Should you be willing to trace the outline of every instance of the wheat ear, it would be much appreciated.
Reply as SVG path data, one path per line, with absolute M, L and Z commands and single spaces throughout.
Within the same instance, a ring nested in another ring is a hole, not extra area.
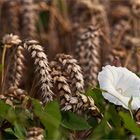
M 72 107 L 69 103 L 70 99 L 72 96 L 71 90 L 69 85 L 68 82 L 68 81 L 64 75 L 62 74 L 61 67 L 56 61 L 51 61 L 50 65 L 51 67 L 51 75 L 53 79 L 53 84 L 55 88 L 56 86 L 58 94 L 56 95 L 59 100 L 60 100 L 60 104 L 63 111 L 63 108 L 67 108 L 65 109 L 68 110 L 72 109 Z
M 36 28 L 37 14 L 35 10 L 35 4 L 33 0 L 22 0 L 21 3 L 21 7 L 22 23 L 22 33 L 24 38 L 31 38 L 36 39 L 37 34 L 36 32 Z
M 85 89 L 86 89 L 91 86 L 95 86 L 97 81 L 97 75 L 99 71 L 101 66 L 100 57 L 100 49 L 101 51 L 100 45 L 100 41 L 99 36 L 100 38 L 100 33 L 99 28 L 97 28 L 91 25 L 82 32 L 80 33 L 79 38 L 77 42 L 76 55 L 78 61 L 83 71 L 84 75 L 85 85 Z
M 18 6 L 18 1 L 17 0 L 13 1 L 14 0 L 10 1 L 6 1 L 5 3 L 7 11 L 6 11 L 8 23 L 11 23 L 9 24 L 8 25 L 8 31 L 9 29 L 8 33 L 9 31 L 14 34 L 19 35 L 19 13 L 18 9 L 19 11 Z
M 6 92 L 5 94 L 0 95 L 0 100 L 4 100 L 5 102 L 6 103 L 14 107 L 20 105 L 18 106 L 23 106 L 23 104 L 26 105 L 24 104 L 26 100 L 26 104 L 29 98 L 27 95 L 26 91 L 23 90 L 15 87 L 10 87 Z
M 33 128 L 29 128 L 27 132 L 27 135 L 26 140 L 44 140 L 43 130 L 44 131 L 42 128 L 36 127 L 31 127 Z
M 60 95 L 62 95 L 60 99 L 61 105 L 61 109 L 65 111 L 68 110 L 72 110 L 70 111 L 76 112 L 81 115 L 82 111 L 89 110 L 95 111 L 97 109 L 94 103 L 94 100 L 90 97 L 86 96 L 83 94 L 82 94 L 84 90 L 83 87 L 83 77 L 80 81 L 82 80 L 82 91 L 80 85 L 80 89 L 79 91 L 79 86 L 75 87 L 75 86 L 79 80 L 80 79 L 76 80 L 72 77 L 77 77 L 79 74 L 76 74 L 80 72 L 80 76 L 81 76 L 81 70 L 78 72 L 77 73 L 74 69 L 74 67 L 77 67 L 77 66 L 72 66 L 78 62 L 69 55 L 59 54 L 56 57 L 57 62 L 55 61 L 54 60 L 51 64 L 52 68 L 52 73 L 53 81 L 56 83 L 59 90 L 62 94 Z M 71 83 L 71 80 L 73 80 L 73 83 Z M 75 88 L 75 90 L 73 90 L 71 89 Z M 71 93 L 71 91 L 75 92 L 73 93 Z M 72 75 L 73 76 L 68 76 L 68 75 Z M 79 66 L 78 66 L 78 70 L 79 70 Z M 73 87 L 71 86 L 72 84 L 73 86 Z
M 57 53 L 55 61 L 56 60 L 60 65 L 61 67 L 62 65 L 62 71 L 65 76 L 68 77 L 71 89 L 73 95 L 77 95 L 84 92 L 84 82 L 83 77 L 80 66 L 77 64 L 77 60 L 72 57 L 73 56 L 62 54 L 58 54 Z
M 2 82 L 4 77 L 4 75 L 5 75 L 5 78 L 7 77 L 7 79 L 5 79 L 6 81 L 5 80 L 3 84 L 5 84 L 7 82 L 7 85 L 8 85 L 8 89 L 9 87 L 12 86 L 15 80 L 15 73 L 16 73 L 16 60 L 18 60 L 16 59 L 15 51 L 17 47 L 21 43 L 21 41 L 17 35 L 13 35 L 13 34 L 8 34 L 4 36 L 2 42 L 3 42 L 3 46 L 4 48 L 3 48 L 2 65 L 3 65 L 3 78 L 2 78 Z M 5 59 L 5 55 L 6 55 L 7 49 L 11 49 L 9 51 L 10 54 L 7 56 L 7 58 Z M 7 72 L 5 72 L 6 70 L 4 70 L 4 67 L 5 67 L 5 61 L 8 62 L 8 64 L 6 64 L 7 65 L 8 65 L 6 69 L 7 69 Z M 14 54 L 13 54 L 14 56 L 11 55 L 12 54 L 12 51 L 13 51 Z M 2 86 L 5 87 L 5 85 Z M 4 74 L 4 73 L 6 73 L 6 74 Z M 11 50 L 13 50 L 11 51 Z M 10 59 L 12 59 L 10 60 Z M 13 59 L 14 58 L 14 59 Z M 7 81 L 8 80 L 8 81 Z
M 53 93 L 51 89 L 52 87 L 52 78 L 50 74 L 50 68 L 48 64 L 48 60 L 46 54 L 45 54 L 42 46 L 40 46 L 38 42 L 34 40 L 28 40 L 30 41 L 25 41 L 25 43 L 23 45 L 26 50 L 31 57 L 33 61 L 35 70 L 35 77 L 38 81 L 37 82 L 37 86 L 39 89 L 38 91 L 38 95 L 37 96 L 41 99 L 43 103 L 45 103 L 49 101 L 53 100 Z

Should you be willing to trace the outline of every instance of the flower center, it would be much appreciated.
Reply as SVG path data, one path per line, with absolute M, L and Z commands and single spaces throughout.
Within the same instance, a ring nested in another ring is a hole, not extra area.
M 117 88 L 119 89 L 116 89 L 119 93 L 123 95 L 123 91 L 122 88 Z

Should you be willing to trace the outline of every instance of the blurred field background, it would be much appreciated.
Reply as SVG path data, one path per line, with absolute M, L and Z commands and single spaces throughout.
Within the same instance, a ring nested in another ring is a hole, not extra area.
M 98 85 L 97 76 L 102 67 L 108 64 L 118 66 L 123 66 L 136 73 L 140 72 L 140 0 L 0 0 L 0 56 L 1 66 L 0 64 L 1 78 L 0 125 L 0 139 L 24 139 L 31 140 L 32 138 L 37 140 L 48 139 L 111 139 L 115 138 L 122 139 L 140 137 L 140 130 L 137 126 L 134 120 L 131 119 L 127 111 L 121 112 L 120 108 L 116 110 L 115 106 L 104 101 L 101 95 L 101 91 L 97 89 Z M 140 117 L 136 115 L 135 121 L 139 122 Z M 28 99 L 33 96 L 36 99 Z M 45 131 L 45 135 L 43 137 L 43 131 Z M 114 113 L 116 117 L 114 120 Z

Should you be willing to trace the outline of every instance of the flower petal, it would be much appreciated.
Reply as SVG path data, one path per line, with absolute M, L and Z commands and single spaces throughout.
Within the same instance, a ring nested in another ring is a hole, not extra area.
M 117 105 L 121 105 L 125 108 L 128 109 L 128 103 L 132 96 L 133 101 L 132 99 L 131 106 L 134 111 L 140 107 L 140 79 L 133 73 L 127 69 L 122 67 L 117 67 L 108 65 L 104 67 L 103 66 L 103 70 L 98 74 L 98 79 L 100 86 L 101 89 L 106 90 L 106 92 L 103 92 L 103 94 L 104 98 Z

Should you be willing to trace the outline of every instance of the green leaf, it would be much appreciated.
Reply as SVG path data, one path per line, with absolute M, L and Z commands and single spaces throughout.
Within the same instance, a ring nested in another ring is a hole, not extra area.
M 114 127 L 119 128 L 121 127 L 121 118 L 116 110 L 114 105 L 112 104 L 108 104 L 106 107 L 106 112 L 104 113 L 109 115 L 109 119 L 112 123 Z M 114 118 L 115 118 L 115 119 L 114 120 Z
M 59 128 L 61 121 L 61 115 L 59 107 L 59 104 L 55 101 L 47 103 L 47 104 L 44 109 L 44 111 L 41 106 L 41 105 L 38 100 L 33 99 L 34 111 L 36 116 L 39 117 L 39 118 L 41 122 L 44 126 L 48 133 L 47 134 L 47 138 L 50 139 L 59 139 L 60 134 L 59 133 Z
M 140 73 L 136 73 L 136 74 L 140 79 Z
M 61 120 L 61 115 L 59 105 L 56 101 L 51 102 L 47 103 L 45 107 L 45 111 L 47 115 L 52 121 L 53 123 L 54 121 L 54 125 L 57 129 L 59 127 Z
M 15 135 L 14 130 L 13 132 L 12 128 L 8 128 L 4 130 L 6 132 L 10 134 L 11 134 Z
M 88 96 L 91 96 L 94 100 L 96 105 L 100 110 L 101 111 L 103 112 L 105 109 L 105 101 L 102 95 L 102 93 L 99 89 L 93 88 L 95 89 L 88 89 L 86 93 L 84 93 Z
M 71 112 L 63 112 L 63 115 L 62 126 L 69 129 L 74 130 L 84 130 L 92 128 L 91 127 L 85 119 Z
M 16 119 L 16 114 L 14 108 L 13 108 L 9 105 L 0 100 L 0 116 L 5 119 L 9 121 L 9 122 L 13 124 Z
M 92 125 L 93 130 L 96 126 L 97 128 L 98 122 L 98 121 L 95 117 L 91 117 L 88 119 L 88 123 L 91 127 Z
M 92 139 L 102 139 L 107 135 L 109 134 L 111 130 L 107 124 L 107 120 L 106 117 L 104 117 L 99 124 L 94 130 L 91 136 L 89 137 Z
M 25 139 L 25 135 L 26 129 L 22 126 L 16 122 L 15 121 L 14 126 L 15 136 L 20 140 L 21 140 Z
M 129 116 L 131 115 L 127 115 L 129 114 L 123 112 L 119 112 L 119 114 L 122 118 L 124 123 L 125 128 L 126 128 L 136 135 L 139 136 L 140 136 L 140 129 L 133 119 Z

